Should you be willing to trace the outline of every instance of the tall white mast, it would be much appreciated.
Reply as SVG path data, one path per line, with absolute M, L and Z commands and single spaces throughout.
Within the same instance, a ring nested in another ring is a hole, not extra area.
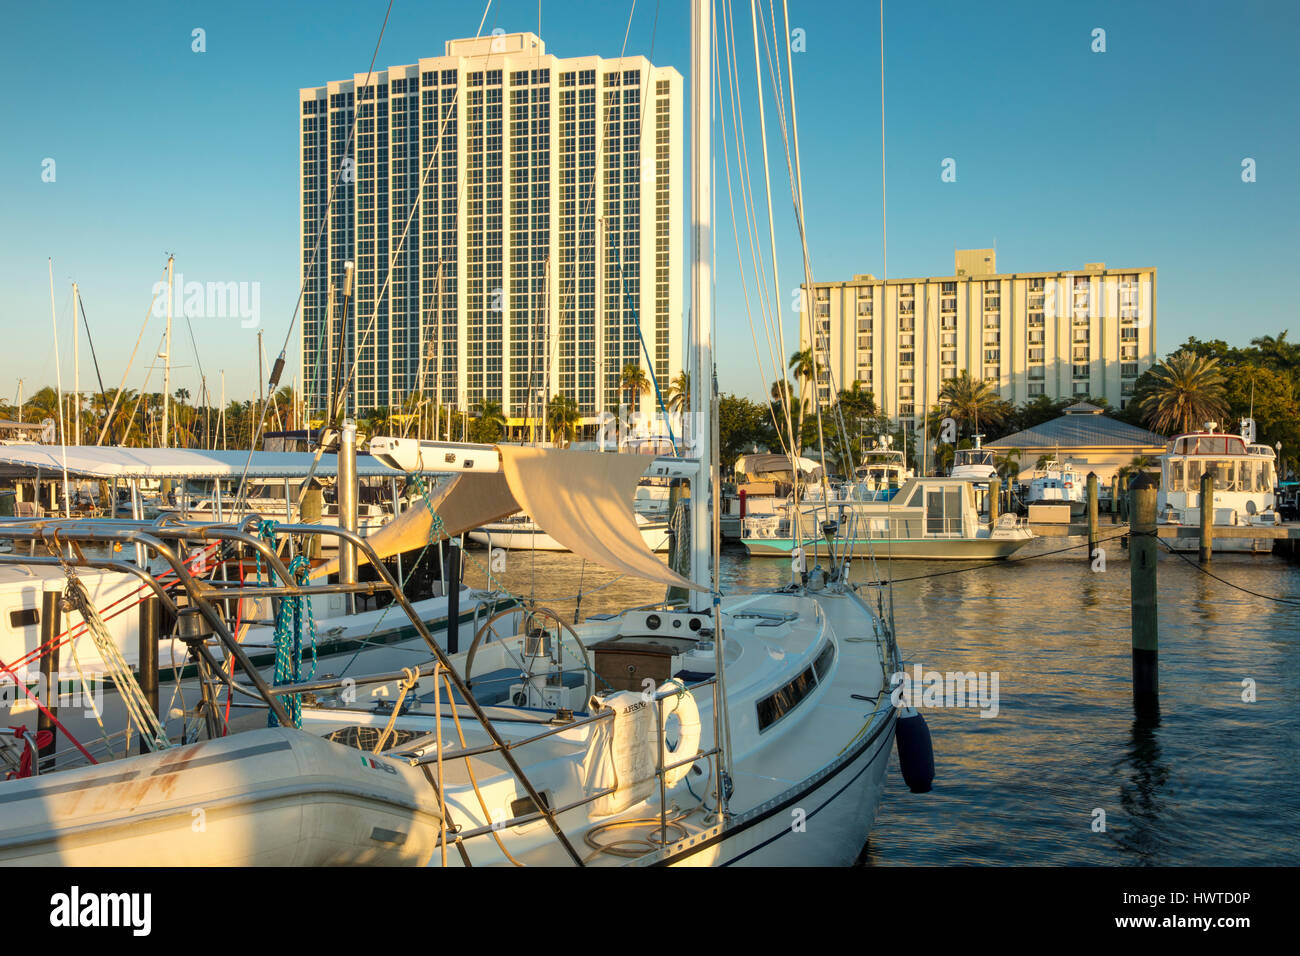
M 711 566 L 712 538 L 709 505 L 709 480 L 712 469 L 712 391 L 713 365 L 711 343 L 711 212 L 712 204 L 711 159 L 712 32 L 711 5 L 707 0 L 692 0 L 691 28 L 692 34 L 690 119 L 691 165 L 691 326 L 695 359 L 690 383 L 693 418 L 691 435 L 700 464 L 700 473 L 692 488 L 690 519 L 692 580 L 707 590 L 692 592 L 692 607 L 700 611 L 710 606 L 712 583 Z
M 167 266 L 167 277 L 168 284 L 166 306 L 166 324 L 164 353 L 163 357 L 164 361 L 163 416 L 162 422 L 161 447 L 169 447 L 169 412 L 170 390 L 170 355 L 172 344 L 173 275 L 173 257 L 169 255 Z
M 79 380 L 79 335 L 78 330 L 79 292 L 77 283 L 73 281 L 73 306 L 72 317 L 74 348 L 74 376 L 73 445 L 80 445 L 80 403 Z

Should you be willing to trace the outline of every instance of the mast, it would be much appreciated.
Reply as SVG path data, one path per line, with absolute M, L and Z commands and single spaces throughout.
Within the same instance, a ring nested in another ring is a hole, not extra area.
M 172 343 L 173 275 L 174 257 L 169 255 L 167 266 L 167 281 L 166 320 L 165 343 L 163 356 L 164 366 L 163 407 L 162 432 L 160 438 L 161 447 L 165 448 L 169 447 L 169 414 L 170 392 L 170 354 Z
M 712 35 L 711 4 L 703 0 L 692 0 L 691 27 L 692 31 L 690 121 L 691 165 L 691 234 L 692 240 L 690 321 L 695 374 L 691 376 L 691 405 L 695 419 L 692 429 L 700 468 L 697 479 L 693 484 L 690 505 L 691 556 L 691 579 L 707 590 L 691 592 L 692 609 L 708 609 L 713 588 L 710 567 L 712 538 L 707 482 L 713 470 L 712 411 L 713 364 L 711 342 L 711 228 L 712 188 L 711 179 Z
M 74 370 L 74 378 L 73 445 L 80 445 L 80 403 L 79 380 L 79 344 L 78 323 L 79 295 L 78 284 L 74 281 L 72 285 L 73 295 Z

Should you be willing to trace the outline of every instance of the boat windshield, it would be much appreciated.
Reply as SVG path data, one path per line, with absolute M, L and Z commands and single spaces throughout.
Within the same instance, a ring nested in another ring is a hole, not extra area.
M 1201 459 L 1173 460 L 1168 462 L 1164 485 L 1170 491 L 1199 492 L 1202 475 L 1207 474 L 1213 475 L 1215 491 L 1262 493 L 1273 491 L 1273 463 L 1265 458 L 1243 460 L 1221 459 Z
M 954 464 L 958 466 L 965 465 L 987 465 L 991 466 L 995 464 L 993 452 L 985 449 L 960 449 L 955 452 Z
M 1246 453 L 1245 441 L 1239 436 L 1220 434 L 1197 434 L 1180 436 L 1170 443 L 1169 453 L 1181 455 L 1211 455 L 1215 456 L 1234 455 L 1242 455 Z

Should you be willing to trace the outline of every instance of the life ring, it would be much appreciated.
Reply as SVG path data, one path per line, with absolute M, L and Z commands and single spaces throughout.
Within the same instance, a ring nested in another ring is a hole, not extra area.
M 701 733 L 701 726 L 698 707 L 693 694 L 688 691 L 684 683 L 676 679 L 672 679 L 659 686 L 657 695 L 671 694 L 659 700 L 661 711 L 660 719 L 664 735 L 664 764 L 672 764 L 688 755 L 698 753 Z M 690 772 L 694 763 L 684 763 L 665 771 L 665 788 L 672 788 Z M 670 747 L 667 740 L 667 728 L 668 718 L 677 715 L 679 728 L 677 745 Z

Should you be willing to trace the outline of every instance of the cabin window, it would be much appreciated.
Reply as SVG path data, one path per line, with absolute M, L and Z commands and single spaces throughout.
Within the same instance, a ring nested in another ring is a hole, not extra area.
M 815 689 L 816 679 L 811 665 L 797 677 L 767 697 L 758 702 L 757 709 L 759 731 L 762 732 L 779 721 L 799 704 Z
M 927 490 L 926 499 L 926 533 L 931 535 L 960 534 L 962 527 L 962 486 Z
M 25 609 L 12 610 L 9 615 L 12 628 L 18 628 L 39 625 L 39 610 L 35 608 L 27 608 Z
M 815 662 L 814 667 L 819 683 L 825 680 L 834 661 L 836 651 L 835 644 L 829 640 L 825 647 L 818 656 Z
M 1178 491 L 1183 490 L 1184 468 L 1184 463 L 1181 461 L 1172 461 L 1170 464 L 1170 475 L 1168 487 L 1170 491 Z

